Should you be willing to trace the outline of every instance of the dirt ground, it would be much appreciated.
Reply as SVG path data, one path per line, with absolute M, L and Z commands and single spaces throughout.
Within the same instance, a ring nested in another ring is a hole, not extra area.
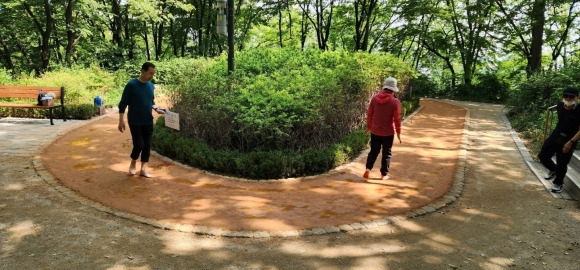
M 578 202 L 553 198 L 525 164 L 501 116 L 503 107 L 496 105 L 461 102 L 449 102 L 468 109 L 468 138 L 463 191 L 455 202 L 428 214 L 409 219 L 399 215 L 389 219 L 389 223 L 372 228 L 320 235 L 289 237 L 251 238 L 234 238 L 203 235 L 162 229 L 116 216 L 72 199 L 40 176 L 47 171 L 36 171 L 33 160 L 40 160 L 35 149 L 45 144 L 43 132 L 50 132 L 50 126 L 7 123 L 0 121 L 0 265 L 0 269 L 578 269 L 580 254 L 580 206 Z M 434 126 L 417 126 L 418 133 L 403 138 L 403 144 L 394 148 L 393 179 L 389 185 L 401 185 L 393 190 L 408 196 L 425 191 L 420 181 L 413 186 L 405 186 L 411 175 L 419 177 L 423 170 L 429 171 L 429 166 L 445 168 L 447 152 L 457 153 L 441 143 L 455 136 L 446 136 L 447 126 L 439 124 Z M 360 184 L 356 179 L 362 170 L 354 166 L 332 177 L 344 177 L 340 186 L 333 179 L 322 183 L 310 194 L 323 194 L 335 189 L 365 187 L 358 194 L 371 194 L 374 200 L 362 199 L 365 211 L 356 218 L 366 218 L 387 213 L 390 205 L 377 204 L 380 200 L 395 197 L 382 194 L 392 189 L 380 181 Z M 415 160 L 417 167 L 401 170 L 406 165 L 394 161 L 418 149 L 405 150 L 406 144 L 420 146 L 421 151 L 444 151 L 441 157 L 432 153 Z M 97 162 L 85 164 L 78 169 L 98 167 L 97 171 L 122 175 L 126 168 L 123 160 L 111 159 L 108 167 L 100 167 Z M 230 228 L 256 228 L 268 230 L 269 226 L 259 223 L 244 222 Z M 285 225 L 300 229 L 297 222 L 278 217 Z M 165 167 L 156 167 L 156 177 L 163 177 Z M 338 213 L 351 205 L 343 205 L 332 211 Z M 125 176 L 125 184 L 139 181 Z M 78 153 L 71 153 L 64 159 L 75 159 Z M 434 122 L 441 119 L 435 114 L 428 117 Z M 165 179 L 167 183 L 176 182 L 188 185 L 193 184 Z M 429 203 L 430 198 L 421 198 L 423 204 Z M 426 107 L 416 117 L 429 112 Z M 212 219 L 223 217 L 216 211 Z M 108 149 L 122 147 L 110 144 Z M 412 120 L 404 128 L 413 126 Z M 82 126 L 82 122 L 68 124 Z M 340 216 L 333 213 L 332 220 Z M 185 218 L 171 216 L 166 219 Z M 285 191 L 296 189 L 284 187 Z M 198 222 L 204 218 L 195 217 Z

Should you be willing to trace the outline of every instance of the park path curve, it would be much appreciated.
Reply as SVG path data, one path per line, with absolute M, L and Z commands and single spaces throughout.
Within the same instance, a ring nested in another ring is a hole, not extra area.
M 290 236 L 344 231 L 380 225 L 389 222 L 384 218 L 397 215 L 419 215 L 431 212 L 453 202 L 461 192 L 461 179 L 464 165 L 460 158 L 462 145 L 466 142 L 465 126 L 467 110 L 461 107 L 442 102 L 421 100 L 422 109 L 404 123 L 402 135 L 403 144 L 394 144 L 390 178 L 386 181 L 379 180 L 380 175 L 376 167 L 371 174 L 371 181 L 365 183 L 361 176 L 366 162 L 366 151 L 358 159 L 327 174 L 304 178 L 263 181 L 255 181 L 225 177 L 176 164 L 162 157 L 154 156 L 150 162 L 155 177 L 150 179 L 127 175 L 131 139 L 128 133 L 121 133 L 117 130 L 118 114 L 114 113 L 75 129 L 58 138 L 44 150 L 42 161 L 48 173 L 47 178 L 67 194 L 104 211 L 160 227 L 205 234 L 248 237 L 271 236 Z

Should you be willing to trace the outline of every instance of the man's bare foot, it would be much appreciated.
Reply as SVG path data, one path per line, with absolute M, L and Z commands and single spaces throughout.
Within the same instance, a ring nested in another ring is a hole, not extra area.
M 143 170 L 141 170 L 140 175 L 141 176 L 148 178 L 152 178 L 154 176 L 152 175 L 147 172 Z
M 129 170 L 129 174 L 131 175 L 135 175 L 137 173 L 136 170 L 136 161 L 131 161 L 131 164 Z

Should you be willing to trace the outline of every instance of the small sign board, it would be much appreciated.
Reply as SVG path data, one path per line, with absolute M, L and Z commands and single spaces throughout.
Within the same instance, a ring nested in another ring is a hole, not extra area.
M 165 114 L 165 126 L 166 126 L 173 129 L 179 130 L 179 114 L 174 112 L 166 111 Z

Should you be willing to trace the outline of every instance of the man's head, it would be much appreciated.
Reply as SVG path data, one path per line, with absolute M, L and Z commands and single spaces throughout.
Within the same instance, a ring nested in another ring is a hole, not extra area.
M 392 77 L 389 77 L 384 80 L 382 87 L 383 90 L 389 90 L 395 92 L 399 92 L 399 90 L 397 87 L 397 81 L 396 79 Z
M 563 92 L 563 101 L 566 105 L 570 106 L 575 104 L 576 103 L 578 99 L 579 91 L 577 88 L 571 87 L 567 87 L 569 88 L 565 88 Z
M 156 70 L 154 63 L 146 62 L 142 65 L 140 77 L 139 79 L 142 81 L 146 82 L 151 80 L 155 74 Z

